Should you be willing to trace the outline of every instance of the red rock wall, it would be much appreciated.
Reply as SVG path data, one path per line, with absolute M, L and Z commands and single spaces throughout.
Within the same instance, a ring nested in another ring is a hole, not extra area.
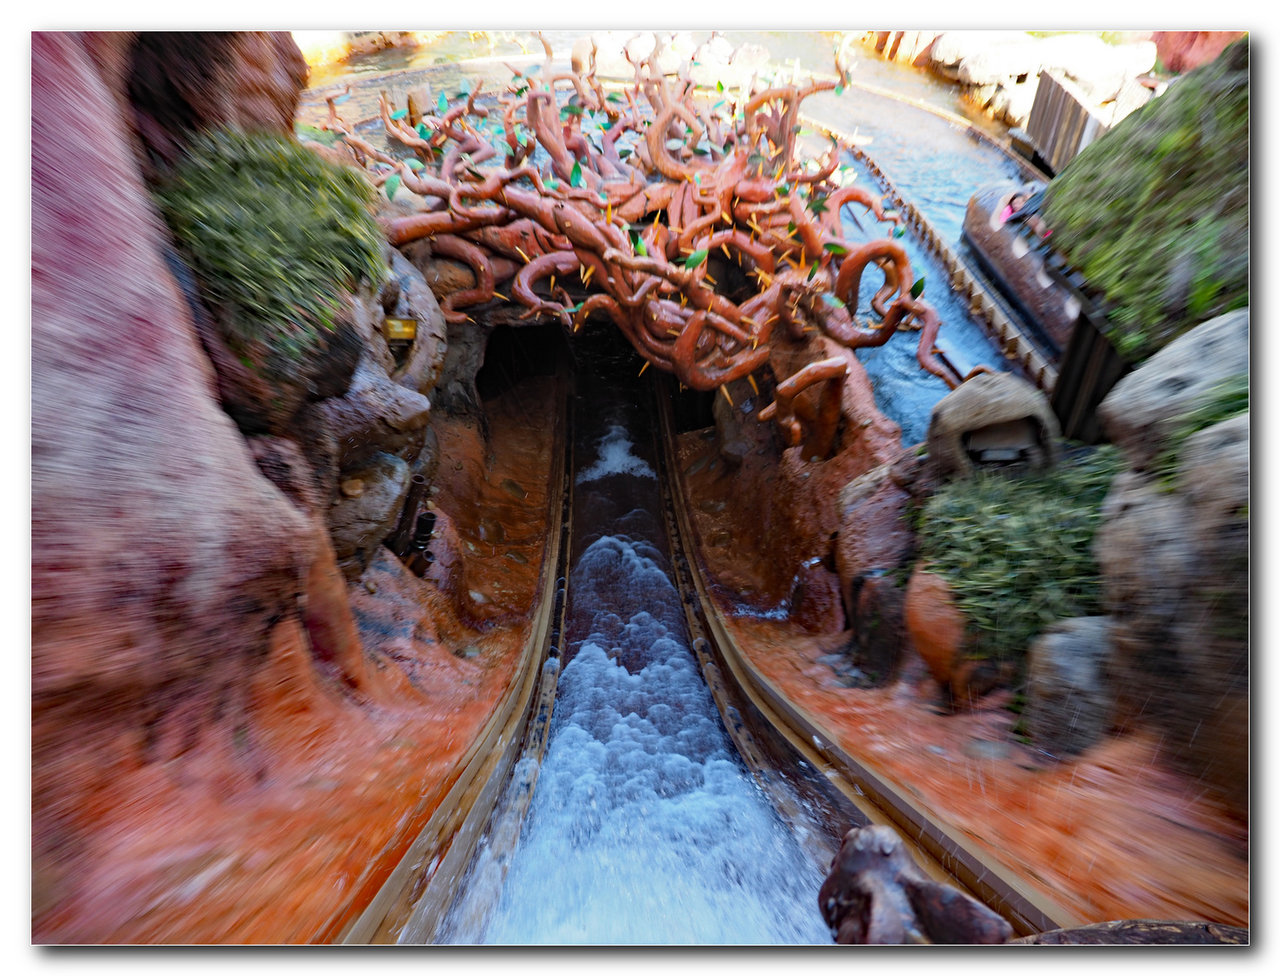
M 1241 31 L 1158 31 L 1152 33 L 1151 38 L 1156 45 L 1158 58 L 1167 70 L 1176 73 L 1186 73 L 1212 61 L 1228 46 L 1246 33 Z
M 246 680 L 266 653 L 269 632 L 278 620 L 297 615 L 309 559 L 304 519 L 259 472 L 234 425 L 218 405 L 212 374 L 184 304 L 160 257 L 161 229 L 137 171 L 117 98 L 106 85 L 93 57 L 119 57 L 120 38 L 37 32 L 32 35 L 32 536 L 33 854 L 35 914 L 73 883 L 84 805 L 122 755 L 144 762 L 190 746 L 198 734 L 233 736 Z

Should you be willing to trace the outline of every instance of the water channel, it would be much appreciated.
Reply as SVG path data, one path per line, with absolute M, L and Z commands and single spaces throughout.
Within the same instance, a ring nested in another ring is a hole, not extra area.
M 574 339 L 576 391 L 573 553 L 568 582 L 568 613 L 562 651 L 548 666 L 561 669 L 550 735 L 529 812 L 513 850 L 497 851 L 494 830 L 467 875 L 457 880 L 458 897 L 434 938 L 440 942 L 510 944 L 829 944 L 831 938 L 817 911 L 817 892 L 827 865 L 813 864 L 763 794 L 729 741 L 690 647 L 679 596 L 670 578 L 657 469 L 650 387 L 636 378 L 642 361 L 628 348 L 587 331 Z M 956 241 L 968 198 L 982 184 L 1018 177 L 1016 166 L 965 128 L 895 99 L 852 89 L 839 98 L 824 96 L 804 108 L 833 129 L 872 137 L 865 149 L 948 240 Z M 931 408 L 948 388 L 915 363 L 917 334 L 904 331 L 879 349 L 860 350 L 882 411 L 901 425 L 904 445 L 923 440 Z M 457 54 L 385 52 L 353 63 L 350 79 L 362 88 L 402 93 L 420 84 L 454 84 L 459 76 L 508 75 L 501 62 L 459 62 Z M 944 269 L 909 235 L 904 239 L 914 268 L 945 323 L 938 343 L 964 372 L 980 363 L 1000 368 L 1000 356 L 948 287 Z M 907 69 L 868 62 L 862 74 L 936 103 L 951 96 Z M 871 217 L 845 214 L 848 239 L 885 235 Z M 798 35 L 766 35 L 788 57 L 814 40 Z M 321 104 L 314 92 L 346 81 L 341 75 L 314 78 L 311 107 Z M 851 157 L 844 162 L 864 185 L 875 186 L 870 173 Z M 571 39 L 552 34 L 558 56 L 567 53 Z M 861 308 L 880 284 L 866 277 Z M 412 924 L 400 938 L 416 942 Z
M 492 861 L 483 848 L 439 940 L 504 944 L 764 944 L 827 943 L 830 938 L 816 910 L 816 893 L 826 866 L 809 861 L 735 752 L 689 646 L 679 594 L 671 579 L 659 484 L 650 385 L 636 376 L 643 362 L 613 334 L 596 329 L 576 338 L 574 538 L 560 676 L 551 731 L 531 808 L 497 898 L 485 869 Z

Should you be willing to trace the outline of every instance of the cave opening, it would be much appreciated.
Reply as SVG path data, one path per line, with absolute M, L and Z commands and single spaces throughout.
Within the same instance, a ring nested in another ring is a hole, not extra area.
M 560 367 L 569 357 L 569 350 L 563 328 L 553 321 L 539 324 L 516 326 L 502 324 L 495 326 L 488 340 L 483 363 L 475 377 L 476 390 L 482 401 L 492 400 L 510 391 L 523 380 L 535 377 L 554 376 Z

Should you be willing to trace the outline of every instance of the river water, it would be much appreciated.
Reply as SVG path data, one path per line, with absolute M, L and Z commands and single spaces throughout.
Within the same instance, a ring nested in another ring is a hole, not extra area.
M 500 944 L 827 944 L 831 939 L 818 913 L 817 894 L 826 866 L 809 861 L 733 749 L 689 645 L 679 594 L 671 580 L 657 474 L 649 385 L 636 377 L 642 362 L 617 336 L 596 330 L 575 344 L 579 382 L 575 413 L 574 541 L 561 672 L 549 740 L 528 817 L 497 897 L 473 871 L 444 926 L 441 942 Z

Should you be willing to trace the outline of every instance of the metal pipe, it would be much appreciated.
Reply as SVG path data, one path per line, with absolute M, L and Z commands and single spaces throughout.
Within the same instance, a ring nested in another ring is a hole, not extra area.
M 412 539 L 412 531 L 417 513 L 427 486 L 427 478 L 420 473 L 413 475 L 402 513 L 395 529 L 386 541 L 389 548 L 402 560 L 408 555 Z

